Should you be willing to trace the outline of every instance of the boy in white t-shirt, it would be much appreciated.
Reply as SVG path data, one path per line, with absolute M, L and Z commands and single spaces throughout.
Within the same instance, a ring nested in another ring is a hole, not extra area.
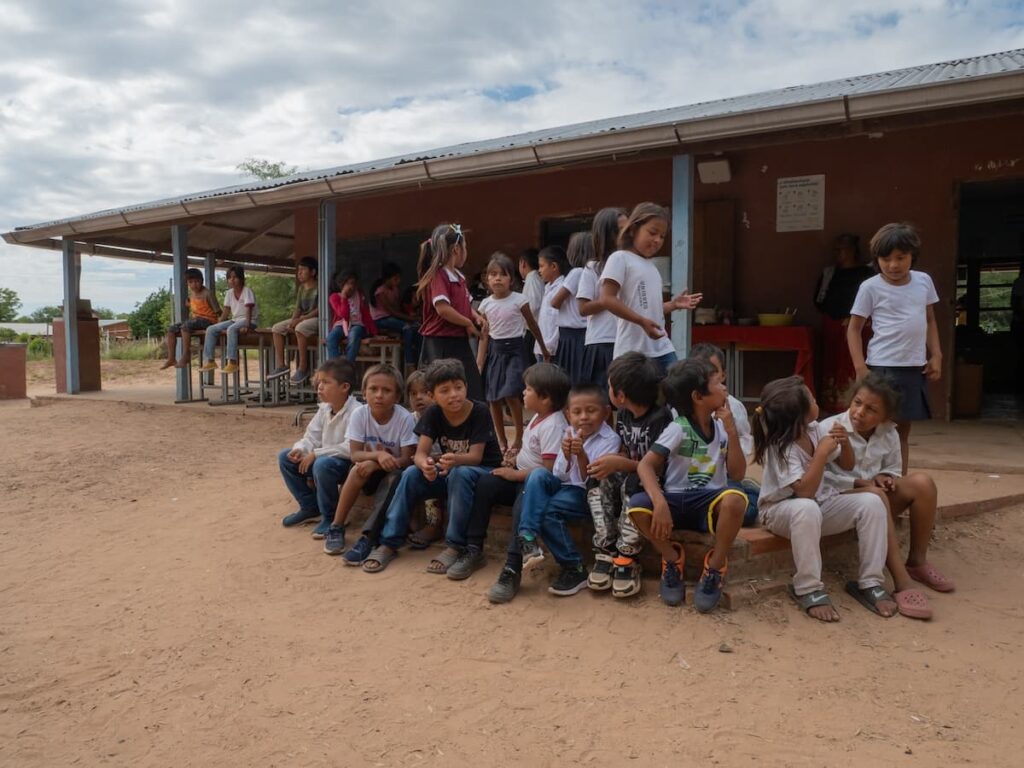
M 353 467 L 343 485 L 332 522 L 325 535 L 324 552 L 330 555 L 339 555 L 345 550 L 345 534 L 347 518 L 360 492 L 375 493 L 374 508 L 368 527 L 374 528 L 372 518 L 384 514 L 405 467 L 410 466 L 418 439 L 414 432 L 415 422 L 412 415 L 398 403 L 403 385 L 400 373 L 391 364 L 373 365 L 363 377 L 362 389 L 366 402 L 354 412 L 349 422 L 347 434 Z M 365 534 L 353 548 L 365 559 L 373 547 Z M 354 565 L 362 561 L 357 558 L 349 558 L 346 563 Z
M 662 387 L 666 401 L 679 415 L 661 434 L 639 464 L 637 472 L 644 489 L 629 500 L 629 512 L 639 529 L 661 553 L 663 562 L 660 596 L 667 605 L 681 605 L 685 597 L 685 585 L 683 581 L 684 551 L 680 544 L 671 540 L 672 530 L 677 528 L 715 534 L 714 547 L 705 556 L 702 573 L 694 598 L 694 605 L 699 612 L 710 612 L 719 602 L 728 564 L 728 553 L 741 526 L 748 504 L 746 493 L 737 485 L 747 469 L 733 417 L 727 403 L 727 392 L 721 376 L 705 360 L 689 359 L 672 365 Z M 664 470 L 663 488 L 659 478 Z

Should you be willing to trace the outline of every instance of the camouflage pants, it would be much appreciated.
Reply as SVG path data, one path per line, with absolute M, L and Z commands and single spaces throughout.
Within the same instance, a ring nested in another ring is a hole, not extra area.
M 614 473 L 595 486 L 588 488 L 587 499 L 594 526 L 593 546 L 597 550 L 608 553 L 617 552 L 623 556 L 634 557 L 640 553 L 643 544 L 641 535 L 627 512 L 628 506 L 628 496 L 625 489 L 625 475 L 621 473 Z

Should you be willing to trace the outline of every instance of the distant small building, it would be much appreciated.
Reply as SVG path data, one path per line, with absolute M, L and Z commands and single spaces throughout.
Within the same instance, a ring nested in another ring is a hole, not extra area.
M 51 323 L 16 322 L 0 323 L 0 329 L 8 329 L 19 335 L 25 334 L 30 337 L 52 339 L 53 331 Z M 112 341 L 116 340 L 123 341 L 131 340 L 133 336 L 127 319 L 101 319 L 98 321 L 101 334 Z

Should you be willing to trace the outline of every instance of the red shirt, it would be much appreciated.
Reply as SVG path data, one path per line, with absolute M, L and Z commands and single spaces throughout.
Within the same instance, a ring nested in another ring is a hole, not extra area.
M 435 275 L 426 292 L 423 304 L 423 320 L 420 330 L 422 336 L 456 337 L 467 336 L 467 329 L 461 326 L 455 325 L 445 320 L 438 315 L 435 308 L 435 301 L 447 301 L 455 310 L 468 319 L 472 320 L 471 299 L 464 276 L 456 270 L 441 268 Z

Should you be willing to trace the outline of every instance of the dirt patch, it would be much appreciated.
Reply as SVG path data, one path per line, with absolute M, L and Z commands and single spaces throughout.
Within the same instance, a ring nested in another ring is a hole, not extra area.
M 306 530 L 284 530 L 279 517 L 292 510 L 273 459 L 298 433 L 274 419 L 78 401 L 33 408 L 0 408 L 0 755 L 2 765 L 610 765 L 742 764 L 816 766 L 1017 764 L 1024 741 L 1018 722 L 1022 710 L 1020 638 L 1024 607 L 1020 586 L 1024 541 L 1022 509 L 949 523 L 937 533 L 933 558 L 959 583 L 958 593 L 931 596 L 937 619 L 927 624 L 872 616 L 841 593 L 842 575 L 829 568 L 828 581 L 843 618 L 834 627 L 813 623 L 785 600 L 772 597 L 743 610 L 706 616 L 662 606 L 651 583 L 640 599 L 620 602 L 587 593 L 561 600 L 546 594 L 546 576 L 528 580 L 520 597 L 507 606 L 489 606 L 484 596 L 499 563 L 458 584 L 423 572 L 429 554 L 404 552 L 386 572 L 372 577 L 324 555 Z

